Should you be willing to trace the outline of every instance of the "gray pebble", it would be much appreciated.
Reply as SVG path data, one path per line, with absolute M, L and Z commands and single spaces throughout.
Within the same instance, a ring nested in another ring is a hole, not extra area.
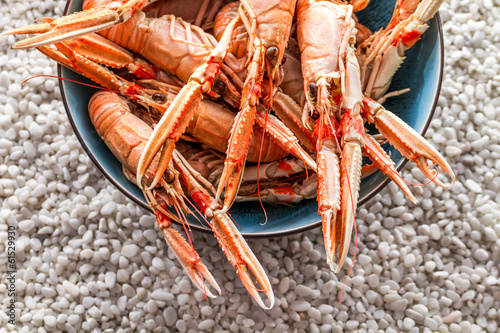
M 171 307 L 168 307 L 163 311 L 165 322 L 168 327 L 172 327 L 176 322 L 178 318 L 177 313 L 175 309 Z
M 198 329 L 202 331 L 204 331 L 210 329 L 215 325 L 215 321 L 212 319 L 208 319 L 201 321 L 198 325 Z
M 297 300 L 299 301 L 295 301 L 290 304 L 290 308 L 294 311 L 300 312 L 307 311 L 311 306 L 311 304 L 304 300 Z

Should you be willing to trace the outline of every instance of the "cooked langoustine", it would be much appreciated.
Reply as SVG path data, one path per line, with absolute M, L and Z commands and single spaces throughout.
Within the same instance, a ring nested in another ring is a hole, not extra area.
M 424 0 L 420 2 L 409 0 L 399 0 L 393 18 L 387 28 L 362 42 L 355 55 L 356 23 L 352 15 L 353 10 L 366 6 L 366 1 L 352 2 L 354 9 L 343 1 L 333 4 L 310 0 L 299 0 L 297 8 L 299 41 L 304 81 L 304 100 L 303 125 L 317 128 L 313 134 L 306 132 L 305 140 L 309 140 L 309 151 L 316 150 L 318 162 L 318 189 L 319 211 L 323 218 L 327 256 L 334 270 L 339 270 L 347 253 L 356 204 L 362 152 L 367 154 L 376 166 L 398 183 L 412 201 L 417 201 L 398 175 L 391 160 L 381 148 L 379 142 L 365 132 L 364 122 L 373 123 L 383 136 L 409 159 L 417 163 L 425 175 L 439 185 L 444 186 L 435 176 L 437 172 L 429 169 L 428 160 L 436 163 L 454 179 L 453 173 L 442 156 L 417 133 L 371 98 L 378 99 L 384 95 L 391 78 L 403 58 L 401 53 L 414 44 L 425 29 L 425 21 L 433 15 L 443 0 Z M 141 11 L 145 5 L 159 2 L 142 0 L 115 2 L 100 0 L 106 2 L 104 6 L 56 20 L 46 19 L 44 24 L 16 30 L 12 33 L 42 33 L 42 35 L 16 44 L 16 48 L 59 41 L 103 28 L 110 28 L 104 33 L 109 38 L 116 38 L 135 51 L 142 51 L 151 40 L 139 38 L 137 46 L 122 38 L 124 33 L 137 33 L 145 22 L 149 22 L 147 30 L 160 22 L 168 27 L 167 42 L 158 37 L 153 44 L 151 60 L 157 65 L 163 60 L 155 54 L 155 49 L 163 45 L 172 45 L 165 68 L 178 78 L 173 80 L 175 89 L 168 84 L 158 86 L 162 93 L 170 92 L 179 97 L 164 103 L 154 99 L 154 94 L 138 84 L 112 79 L 113 87 L 136 101 L 173 117 L 176 121 L 166 120 L 158 126 L 157 135 L 166 128 L 168 134 L 153 138 L 155 148 L 149 151 L 139 173 L 139 185 L 143 184 L 141 176 L 167 141 L 172 144 L 162 154 L 163 168 L 168 169 L 172 159 L 175 164 L 178 158 L 173 143 L 181 137 L 205 97 L 222 95 L 229 104 L 239 106 L 242 111 L 232 131 L 235 137 L 229 141 L 245 142 L 242 147 L 232 145 L 227 149 L 228 167 L 216 195 L 217 199 L 226 188 L 226 199 L 220 211 L 226 211 L 232 203 L 236 195 L 246 155 L 246 143 L 256 118 L 258 124 L 263 125 L 266 116 L 264 106 L 280 106 L 289 103 L 278 89 L 282 78 L 281 67 L 295 9 L 294 0 L 272 1 L 244 1 L 229 8 L 219 42 L 204 31 L 173 16 L 166 16 L 162 19 L 150 19 Z M 284 146 L 292 142 L 292 136 L 282 124 L 269 115 Z M 206 10 L 194 19 L 198 25 L 206 18 L 205 27 L 210 27 L 213 9 L 208 15 Z M 65 59 L 73 61 L 68 45 L 57 44 Z M 316 163 L 301 151 L 297 154 L 316 170 Z M 143 68 L 139 60 L 126 63 L 134 71 L 138 67 Z M 144 66 L 146 75 L 158 74 L 157 68 Z M 70 31 L 69 26 L 76 23 L 83 28 L 79 31 Z M 332 264 L 339 242 L 340 247 L 337 265 Z M 228 93 L 222 93 L 218 82 L 223 82 Z M 152 188 L 161 177 L 146 185 Z M 277 25 L 271 18 L 284 19 Z M 243 39 L 235 41 L 233 31 Z M 216 0 L 214 7 L 224 4 Z M 323 24 L 314 26 L 319 20 Z M 287 126 L 293 128 L 291 121 Z
M 364 125 L 365 121 L 373 123 L 386 139 L 408 158 L 416 163 L 426 176 L 440 186 L 445 186 L 435 177 L 436 171 L 432 172 L 428 165 L 428 160 L 437 164 L 454 179 L 453 173 L 447 162 L 429 143 L 391 112 L 387 111 L 379 104 L 363 95 L 360 68 L 355 53 L 355 22 L 352 16 L 353 8 L 341 2 L 335 3 L 324 1 L 298 0 L 297 18 L 297 37 L 300 49 L 306 102 L 303 116 L 304 124 L 309 124 L 311 115 L 318 117 L 315 127 L 317 135 L 318 195 L 318 211 L 322 218 L 325 246 L 328 261 L 334 271 L 338 271 L 345 261 L 350 242 L 358 196 L 361 175 L 362 153 L 366 152 L 374 164 L 399 185 L 412 201 L 416 201 L 409 189 L 398 174 L 392 162 L 379 145 L 366 131 Z M 337 264 L 333 260 L 338 246 L 339 250 Z M 312 24 L 319 21 L 320 25 Z
M 357 54 L 361 65 L 361 77 L 364 95 L 375 100 L 381 99 L 387 91 L 394 75 L 404 60 L 406 51 L 414 46 L 428 27 L 427 21 L 434 17 L 444 0 L 397 0 L 395 6 L 393 16 L 387 27 L 378 31 L 373 35 L 358 46 Z
M 147 190 L 158 172 L 158 157 L 151 163 L 142 180 L 145 184 L 141 186 L 151 208 L 155 214 L 159 227 L 163 232 L 167 243 L 195 285 L 209 296 L 214 297 L 202 278 L 220 293 L 220 288 L 192 246 L 172 227 L 171 219 L 184 223 L 183 215 L 191 212 L 184 201 L 187 196 L 197 205 L 198 209 L 208 220 L 221 247 L 231 263 L 236 269 L 244 286 L 262 308 L 271 308 L 274 303 L 272 288 L 265 272 L 253 253 L 227 214 L 221 210 L 221 205 L 203 185 L 209 183 L 198 174 L 193 175 L 192 169 L 186 166 L 186 161 L 178 151 L 174 150 L 172 162 L 155 187 Z M 89 116 L 97 131 L 111 151 L 123 165 L 125 175 L 132 181 L 136 182 L 135 173 L 139 159 L 152 131 L 151 127 L 133 114 L 127 101 L 122 97 L 112 92 L 100 91 L 93 96 L 89 104 Z M 253 283 L 253 277 L 269 300 L 267 306 L 260 296 L 258 287 Z M 166 205 L 176 207 L 178 217 L 166 209 Z

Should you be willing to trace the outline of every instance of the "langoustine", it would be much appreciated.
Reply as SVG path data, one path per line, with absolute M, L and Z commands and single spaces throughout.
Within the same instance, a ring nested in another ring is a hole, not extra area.
M 337 44 L 337 51 L 327 54 L 340 61 L 336 64 L 343 64 L 333 69 L 333 81 L 338 80 L 334 84 L 323 90 L 323 96 L 330 94 L 340 100 L 336 101 L 325 101 L 322 105 L 326 108 L 332 108 L 336 112 L 317 112 L 317 104 L 320 99 L 318 95 L 318 84 L 310 85 L 312 79 L 308 74 L 304 75 L 307 81 L 304 91 L 305 90 L 308 100 L 306 111 L 312 111 L 311 118 L 304 112 L 304 125 L 307 126 L 314 122 L 316 116 L 320 117 L 320 122 L 330 121 L 334 130 L 322 130 L 329 135 L 325 136 L 320 135 L 320 145 L 321 151 L 325 139 L 337 149 L 328 153 L 334 160 L 339 154 L 350 155 L 349 151 L 351 146 L 356 151 L 353 163 L 355 171 L 350 172 L 352 178 L 343 182 L 344 191 L 347 202 L 346 211 L 351 211 L 351 217 L 346 219 L 346 221 L 352 221 L 354 217 L 355 204 L 356 198 L 351 184 L 357 185 L 359 177 L 360 153 L 364 152 L 371 156 L 374 163 L 384 171 L 390 175 L 394 173 L 394 168 L 391 168 L 389 156 L 383 156 L 383 151 L 379 149 L 378 142 L 366 134 L 362 128 L 366 121 L 374 123 L 383 135 L 409 158 L 415 161 L 426 175 L 440 185 L 444 185 L 435 178 L 436 173 L 431 170 L 427 164 L 427 158 L 438 163 L 444 171 L 449 173 L 453 180 L 453 173 L 447 164 L 437 152 L 429 147 L 423 139 L 417 134 L 408 129 L 409 127 L 395 118 L 378 103 L 362 95 L 357 87 L 359 85 L 364 84 L 365 80 L 361 79 L 361 84 L 356 83 L 360 79 L 353 74 L 360 73 L 362 77 L 366 62 L 362 62 L 361 69 L 353 56 L 354 45 L 352 36 L 349 35 L 341 37 Z M 252 74 L 252 70 L 261 68 L 262 62 L 258 59 L 271 58 L 271 65 L 281 51 L 281 48 L 274 49 L 267 47 L 268 52 L 264 56 L 250 52 L 259 49 L 260 45 L 255 45 L 251 41 L 248 54 L 251 64 L 243 73 L 247 74 L 247 83 L 246 87 L 252 87 L 254 88 L 266 78 L 257 73 L 257 76 Z M 337 240 L 326 242 L 327 250 L 330 263 L 333 259 L 331 251 L 338 239 L 339 238 L 344 245 L 341 257 L 344 258 L 350 238 L 346 228 L 339 234 L 336 229 L 333 235 Z M 247 10 L 252 8 L 253 2 L 244 2 L 240 19 L 247 18 L 247 30 L 254 31 L 257 26 L 249 21 L 254 19 L 251 14 L 255 10 Z M 352 27 L 352 11 L 347 9 L 344 16 L 336 18 L 338 25 L 341 21 Z M 279 81 L 275 75 L 278 71 L 273 66 L 267 75 L 270 81 L 275 83 Z M 263 97 L 258 93 L 252 91 L 246 96 L 253 96 L 253 102 L 257 103 L 257 99 Z M 199 54 L 204 54 L 211 53 L 216 43 L 212 42 L 213 45 Z M 308 35 L 306 42 L 314 43 L 314 36 Z M 335 192 L 328 183 L 329 180 L 325 180 L 327 184 L 326 189 L 331 192 Z M 406 132 L 410 134 L 406 137 L 401 137 L 398 132 Z M 214 91 L 207 88 L 202 90 L 206 93 L 212 93 L 215 95 Z M 206 63 L 206 58 L 201 58 L 199 67 Z M 354 83 L 356 89 L 344 89 L 348 86 L 351 87 L 350 83 Z M 338 263 L 336 269 L 340 269 L 343 262 L 341 258 Z M 230 43 L 227 41 L 223 43 L 226 52 Z M 141 6 L 147 2 L 130 1 Z M 198 46 L 200 45 L 192 45 L 191 41 L 184 41 L 185 45 Z M 330 179 L 328 172 L 325 174 L 321 171 L 323 177 Z M 344 31 L 350 31 L 354 34 L 355 30 L 350 27 Z M 245 103 L 241 102 L 245 109 L 248 105 L 248 99 Z M 226 205 L 230 206 L 232 199 L 228 198 Z M 218 65 L 223 66 L 225 60 L 220 60 Z M 327 170 L 330 168 L 326 165 L 320 169 Z M 198 82 L 198 86 L 204 86 L 204 82 Z M 248 74 L 249 72 L 252 82 L 248 81 Z M 391 24 L 390 30 L 398 25 Z M 361 49 L 358 49 L 358 57 L 364 55 L 359 53 Z M 192 72 L 189 77 L 184 79 L 189 82 Z M 330 231 L 338 228 L 330 226 Z M 339 123 L 338 128 L 335 128 L 335 122 Z M 339 145 L 336 140 L 345 143 Z M 130 12 L 127 17 L 131 17 L 133 12 Z M 277 65 L 280 65 L 280 61 L 275 60 Z M 409 190 L 404 189 L 405 193 L 410 193 Z M 432 3 L 429 1 L 423 1 L 422 3 Z M 337 6 L 345 6 L 345 4 L 337 4 Z M 252 36 L 254 43 L 257 38 Z M 338 163 L 340 168 L 342 168 L 342 163 Z M 405 184 L 399 186 L 405 189 Z M 349 90 L 350 95 L 347 95 L 347 90 Z M 352 95 L 356 92 L 355 99 Z M 377 77 L 381 74 L 373 74 Z M 334 207 L 330 203 L 328 207 Z M 324 211 L 332 211 L 328 208 Z M 235 78 L 242 74 L 238 73 Z M 371 71 L 376 72 L 372 67 Z M 338 173 L 335 170 L 331 173 Z M 435 1 L 434 5 L 440 1 Z M 350 71 L 345 69 L 350 67 Z M 354 119 L 354 124 L 350 121 Z M 396 175 L 393 179 L 398 179 Z M 342 183 L 339 181 L 334 184 Z M 338 187 L 335 184 L 333 188 Z M 333 86 L 333 90 L 329 88 Z M 253 108 L 252 104 L 249 108 Z M 154 159 L 154 155 L 150 158 Z

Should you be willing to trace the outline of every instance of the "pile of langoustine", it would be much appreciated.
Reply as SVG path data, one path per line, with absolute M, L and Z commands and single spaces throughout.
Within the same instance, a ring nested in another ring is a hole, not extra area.
M 125 175 L 142 189 L 168 244 L 196 286 L 213 297 L 207 283 L 220 292 L 218 285 L 191 245 L 172 226 L 172 221 L 182 222 L 193 209 L 203 214 L 232 265 L 236 268 L 244 286 L 261 307 L 270 308 L 274 303 L 273 291 L 265 272 L 227 213 L 234 201 L 259 198 L 276 203 L 288 203 L 316 196 L 322 223 L 328 264 L 337 272 L 345 262 L 350 242 L 362 173 L 376 167 L 393 180 L 413 202 L 417 202 L 377 139 L 365 129 L 365 123 L 373 124 L 387 141 L 418 166 L 429 179 L 442 186 L 428 162 L 436 164 L 454 180 L 453 172 L 442 156 L 413 129 L 381 105 L 393 76 L 404 59 L 405 51 L 412 47 L 428 27 L 426 22 L 434 16 L 443 0 L 397 0 L 392 19 L 386 27 L 373 34 L 357 21 L 354 12 L 365 8 L 369 0 L 344 1 L 286 0 L 243 0 L 236 2 L 213 0 L 180 1 L 176 0 L 84 0 L 83 11 L 57 19 L 44 18 L 43 23 L 16 29 L 3 34 L 38 34 L 15 44 L 13 48 L 34 47 L 61 64 L 91 79 L 106 89 L 93 95 L 89 105 L 89 115 L 99 134 L 122 164 Z M 283 179 L 294 175 L 291 191 L 283 191 Z M 262 162 L 259 173 L 245 162 Z M 368 156 L 373 164 L 362 167 L 363 155 Z M 260 291 L 268 297 L 262 301 Z M 260 183 L 254 184 L 260 172 Z

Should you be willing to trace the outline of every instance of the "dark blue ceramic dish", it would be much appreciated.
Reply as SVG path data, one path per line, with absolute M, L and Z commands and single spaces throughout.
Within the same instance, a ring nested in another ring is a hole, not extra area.
M 407 58 L 393 79 L 390 91 L 411 87 L 410 92 L 387 101 L 384 106 L 398 115 L 420 133 L 425 133 L 435 109 L 440 90 L 443 66 L 443 39 L 440 19 L 438 15 L 430 21 L 430 27 L 419 42 L 407 53 Z M 113 156 L 94 129 L 88 116 L 87 107 L 88 102 L 95 90 L 76 83 L 60 80 L 60 86 L 67 113 L 74 130 L 82 145 L 91 158 L 108 179 L 129 198 L 143 207 L 148 208 L 141 191 L 123 176 L 120 163 Z M 230 211 L 231 214 L 241 228 L 242 234 L 249 237 L 275 237 L 300 232 L 320 226 L 320 218 L 317 212 L 317 200 L 307 200 L 292 207 L 265 205 L 268 218 L 267 224 L 263 225 L 264 215 L 259 203 L 236 203 Z M 359 20 L 374 31 L 385 25 L 391 17 L 395 0 L 371 1 L 366 9 L 358 13 Z M 365 203 L 383 188 L 390 181 L 380 171 L 362 180 L 359 202 L 359 206 Z M 87 80 L 69 70 L 59 67 L 59 75 L 64 78 L 88 82 Z M 402 168 L 406 161 L 393 147 L 387 147 L 398 169 Z M 69 0 L 64 13 L 72 13 L 81 9 L 82 0 Z M 193 229 L 211 232 L 206 226 L 202 225 L 192 217 L 189 221 Z

